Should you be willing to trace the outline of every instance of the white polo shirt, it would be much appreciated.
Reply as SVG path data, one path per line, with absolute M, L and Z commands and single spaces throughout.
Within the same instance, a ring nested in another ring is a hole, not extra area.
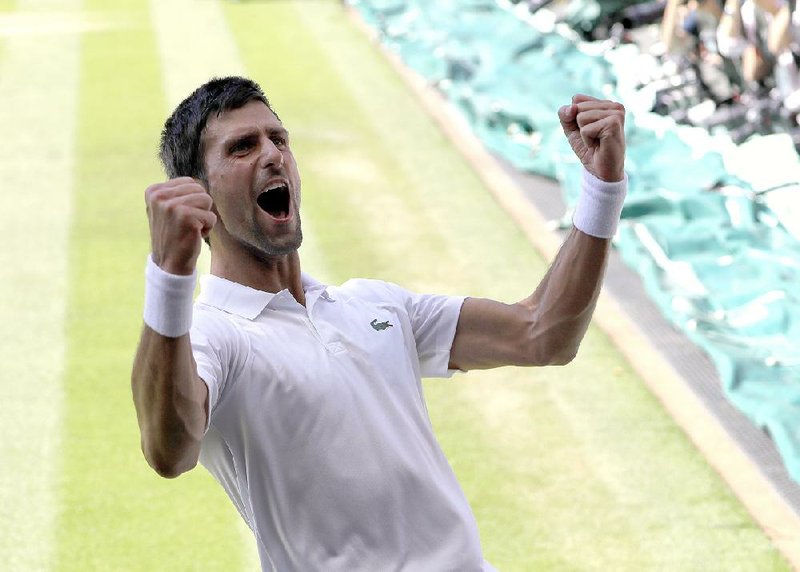
M 199 460 L 220 482 L 256 536 L 263 571 L 477 571 L 494 570 L 483 560 L 475 519 L 449 465 L 433 435 L 419 378 L 448 376 L 449 355 L 463 298 L 413 294 L 395 285 L 371 280 L 352 280 L 339 287 L 327 287 L 303 275 L 306 306 L 299 305 L 287 290 L 271 295 L 213 276 L 201 277 L 201 293 L 195 304 L 191 341 L 199 375 L 208 384 L 211 413 Z

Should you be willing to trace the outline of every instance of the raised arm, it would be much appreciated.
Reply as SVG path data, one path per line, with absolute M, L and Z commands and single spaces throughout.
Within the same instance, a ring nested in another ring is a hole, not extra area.
M 542 281 L 530 296 L 515 304 L 505 304 L 491 300 L 468 298 L 463 305 L 451 351 L 450 367 L 463 370 L 484 369 L 506 365 L 562 365 L 572 360 L 588 327 L 601 287 L 610 245 L 620 213 L 626 185 L 624 173 L 624 107 L 618 103 L 600 100 L 584 95 L 575 95 L 571 104 L 560 109 L 559 116 L 565 135 L 585 168 L 583 190 L 574 215 L 574 226 Z
M 732 53 L 735 49 L 743 40 L 744 30 L 742 29 L 741 0 L 725 0 L 723 13 L 720 19 L 717 29 L 717 40 L 720 45 L 720 49 L 723 54 L 728 57 L 734 57 L 739 54 Z
M 792 24 L 792 15 L 789 4 L 786 3 L 777 8 L 768 29 L 768 48 L 771 53 L 777 57 L 788 48 L 790 47 L 793 39 Z
M 153 253 L 148 261 L 145 301 L 145 323 L 132 369 L 132 391 L 140 430 L 142 451 L 151 467 L 162 477 L 172 478 L 196 466 L 208 413 L 208 391 L 204 382 L 198 377 L 188 334 L 195 277 L 195 268 L 202 241 L 217 220 L 211 211 L 212 199 L 197 181 L 189 178 L 178 178 L 147 188 L 146 197 Z

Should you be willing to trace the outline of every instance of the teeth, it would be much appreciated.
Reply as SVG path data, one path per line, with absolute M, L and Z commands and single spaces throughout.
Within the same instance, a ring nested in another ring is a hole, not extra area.
M 266 189 L 266 191 L 270 191 L 283 188 L 286 187 L 286 184 L 282 183 L 278 183 L 276 184 L 271 186 Z

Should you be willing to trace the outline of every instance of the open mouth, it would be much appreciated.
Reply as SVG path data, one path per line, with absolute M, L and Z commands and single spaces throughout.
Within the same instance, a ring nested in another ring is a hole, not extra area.
M 261 193 L 257 198 L 257 203 L 259 207 L 272 217 L 278 219 L 288 219 L 290 212 L 290 197 L 289 190 L 287 185 L 282 185 L 268 189 Z

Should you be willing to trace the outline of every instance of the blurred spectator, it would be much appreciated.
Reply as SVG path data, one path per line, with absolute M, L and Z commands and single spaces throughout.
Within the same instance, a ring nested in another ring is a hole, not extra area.
M 800 50 L 798 46 L 798 28 L 800 24 L 796 0 L 726 0 L 725 9 L 718 33 L 718 42 L 732 57 L 739 58 L 742 75 L 751 92 L 760 93 L 760 98 L 773 106 L 774 113 L 789 131 L 798 149 L 800 149 L 800 131 L 798 127 L 798 115 L 800 111 Z
M 691 0 L 685 4 L 682 0 L 668 0 L 665 6 L 661 29 L 661 39 L 666 53 L 673 53 L 677 51 L 690 49 L 697 45 L 706 54 L 717 54 L 716 35 L 718 25 L 723 13 L 720 0 Z
M 776 54 L 776 61 L 774 74 L 776 87 L 785 109 L 795 128 L 798 124 L 798 114 L 800 114 L 800 11 L 795 0 L 782 7 L 775 18 L 769 46 L 771 51 Z
M 741 79 L 736 66 L 730 59 L 721 54 L 717 42 L 717 30 L 724 11 L 720 0 L 691 0 L 687 2 L 680 0 L 668 0 L 664 10 L 660 33 L 663 50 L 665 57 L 675 59 L 692 68 L 708 99 L 718 106 L 735 100 L 741 90 Z
M 608 40 L 607 49 L 631 41 L 658 57 L 661 66 L 660 73 L 650 73 L 648 85 L 654 95 L 653 111 L 670 116 L 678 122 L 701 126 L 709 129 L 721 126 L 727 129 L 736 144 L 756 133 L 767 134 L 781 131 L 791 134 L 800 153 L 800 11 L 795 0 L 526 0 L 531 13 L 545 9 L 554 13 L 556 20 L 568 24 L 586 41 Z
M 726 0 L 717 35 L 717 40 L 720 53 L 739 62 L 744 82 L 764 84 L 771 75 L 775 65 L 777 53 L 782 40 L 781 23 L 785 18 L 781 11 L 789 10 L 782 0 Z

